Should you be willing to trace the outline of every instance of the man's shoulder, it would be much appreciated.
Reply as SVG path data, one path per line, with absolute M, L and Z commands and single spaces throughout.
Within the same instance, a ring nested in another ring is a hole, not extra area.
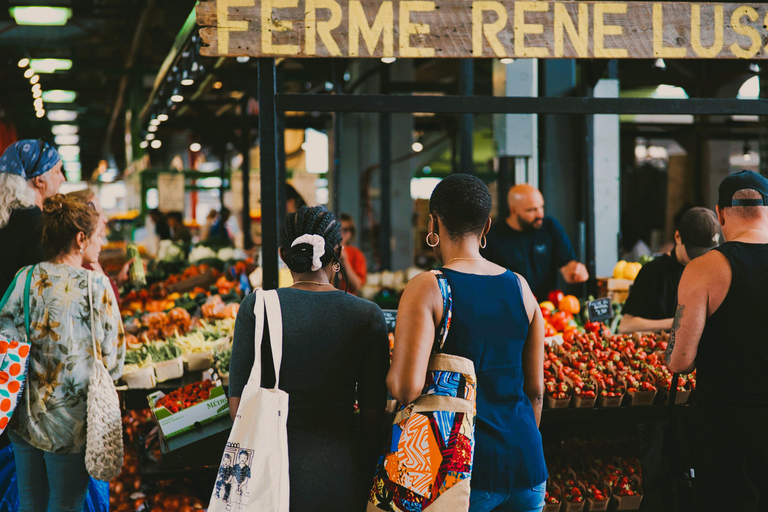
M 38 223 L 42 216 L 42 211 L 36 206 L 28 208 L 21 208 L 13 210 L 8 224 L 17 223 L 20 225 L 25 224 Z

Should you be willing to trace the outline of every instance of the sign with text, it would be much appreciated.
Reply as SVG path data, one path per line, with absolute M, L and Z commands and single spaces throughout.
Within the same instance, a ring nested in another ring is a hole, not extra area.
M 388 332 L 394 333 L 396 324 L 397 310 L 383 310 L 384 315 L 387 325 Z
M 175 174 L 160 174 L 157 180 L 158 198 L 159 208 L 165 211 L 176 211 L 185 212 L 185 176 L 181 173 Z
M 610 298 L 603 298 L 587 302 L 587 308 L 589 320 L 592 322 L 601 322 L 609 319 L 613 317 L 613 310 Z
M 607 2 L 439 0 L 200 0 L 196 8 L 203 41 L 201 55 L 214 56 L 455 58 L 655 58 L 764 59 L 768 57 L 768 4 L 654 2 Z

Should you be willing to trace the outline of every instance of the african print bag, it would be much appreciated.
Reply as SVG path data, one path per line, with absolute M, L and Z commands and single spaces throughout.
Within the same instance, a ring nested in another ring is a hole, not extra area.
M 30 322 L 29 309 L 29 296 L 30 284 L 35 265 L 27 269 L 24 291 L 24 312 L 26 331 L 26 336 L 22 336 L 14 330 L 13 335 L 9 332 L 0 333 L 0 433 L 4 432 L 8 425 L 24 389 L 30 353 L 31 343 L 29 339 L 29 326 Z M 4 308 L 15 286 L 20 273 L 19 271 L 0 302 L 0 311 Z
M 470 481 L 474 448 L 474 429 L 476 406 L 476 381 L 473 361 L 465 358 L 441 352 L 449 331 L 452 313 L 451 290 L 446 275 L 434 270 L 444 302 L 443 321 L 435 342 L 428 366 L 425 386 L 421 394 L 415 401 L 400 408 L 394 419 L 386 452 L 379 460 L 367 508 L 368 512 L 386 511 L 417 512 L 428 508 L 437 512 L 466 512 L 469 507 Z

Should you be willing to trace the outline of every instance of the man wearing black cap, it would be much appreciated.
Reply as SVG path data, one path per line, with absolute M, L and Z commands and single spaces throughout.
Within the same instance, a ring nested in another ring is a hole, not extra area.
M 666 357 L 669 369 L 682 374 L 697 369 L 694 479 L 702 510 L 768 510 L 768 504 L 768 350 L 768 331 L 765 320 L 768 309 L 768 180 L 755 172 L 743 171 L 729 176 L 720 184 L 717 215 L 727 242 L 689 264 L 684 271 L 679 287 L 678 304 Z
M 707 208 L 698 207 L 688 210 L 682 217 L 675 235 L 676 247 L 668 254 L 664 254 L 644 265 L 636 278 L 622 311 L 623 315 L 618 332 L 627 333 L 638 331 L 658 331 L 671 329 L 677 302 L 678 287 L 684 268 L 691 260 L 708 252 L 722 241 L 722 232 L 715 213 Z

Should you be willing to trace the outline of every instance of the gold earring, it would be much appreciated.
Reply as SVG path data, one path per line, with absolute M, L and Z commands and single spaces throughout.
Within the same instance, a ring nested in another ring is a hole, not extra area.
M 487 244 L 487 240 L 485 235 L 482 235 L 481 239 L 480 248 L 484 249 L 485 248 Z
M 336 262 L 332 265 L 332 269 L 335 273 L 339 273 L 341 271 L 341 267 L 340 263 Z
M 429 232 L 426 238 L 426 242 L 429 247 L 433 248 L 439 245 L 440 241 L 439 236 L 436 232 Z M 437 241 L 433 244 L 430 243 L 430 235 L 434 235 L 437 239 Z

